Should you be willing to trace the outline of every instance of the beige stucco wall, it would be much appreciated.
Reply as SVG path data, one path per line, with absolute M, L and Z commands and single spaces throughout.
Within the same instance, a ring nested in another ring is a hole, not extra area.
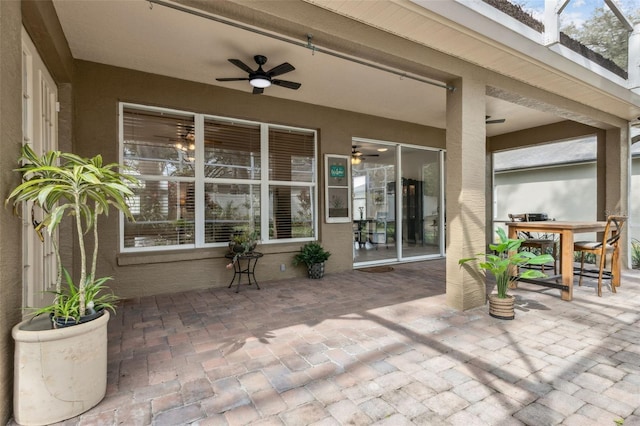
M 558 220 L 581 221 L 597 220 L 597 200 L 596 177 L 597 167 L 595 162 L 565 165 L 540 169 L 500 172 L 495 174 L 495 210 L 494 217 L 498 227 L 502 221 L 508 220 L 508 213 L 541 212 L 548 213 L 550 217 Z M 633 195 L 640 192 L 640 158 L 635 158 L 631 161 L 629 206 L 622 211 L 628 212 L 627 239 L 629 243 L 635 239 L 640 240 L 640 198 Z M 590 238 L 595 236 L 582 235 L 581 238 Z
M 638 159 L 633 159 L 631 169 L 631 179 L 629 199 L 629 218 L 630 216 L 628 239 L 630 244 L 634 239 L 640 241 L 640 196 L 637 195 L 640 194 L 640 158 Z
M 75 118 L 75 140 L 74 151 L 87 157 L 100 153 L 109 162 L 118 160 L 118 102 L 123 101 L 294 126 L 319 130 L 319 155 L 317 159 L 320 172 L 318 183 L 320 198 L 319 212 L 325 211 L 322 196 L 322 166 L 325 153 L 350 155 L 352 137 L 362 137 L 431 147 L 444 148 L 444 130 L 285 100 L 217 87 L 86 62 L 77 62 L 74 90 Z M 98 275 L 114 276 L 112 286 L 117 294 L 123 297 L 143 296 L 199 288 L 227 286 L 233 273 L 225 268 L 224 248 L 173 251 L 166 253 L 138 254 L 118 253 L 118 224 L 116 215 L 112 215 L 101 226 L 101 251 Z M 319 240 L 332 254 L 325 272 L 330 273 L 352 268 L 352 224 L 326 224 L 321 216 L 319 223 Z M 305 275 L 307 271 L 303 267 L 293 268 L 291 261 L 300 244 L 263 244 L 259 249 L 267 255 L 258 263 L 257 276 L 259 282 Z M 285 264 L 285 272 L 280 271 L 280 264 Z
M 595 163 L 586 163 L 573 165 L 565 165 L 558 167 L 496 173 L 495 180 L 495 220 L 508 220 L 508 213 L 521 213 L 534 212 L 547 213 L 549 217 L 558 220 L 581 221 L 596 220 L 596 206 Z
M 16 1 L 0 1 L 0 139 L 2 147 L 0 158 L 0 192 L 3 201 L 12 187 L 19 183 L 19 176 L 13 172 L 20 151 L 22 130 L 21 125 L 21 23 L 20 3 Z M 20 220 L 14 216 L 10 207 L 0 209 L 0 285 L 0 423 L 5 425 L 12 411 L 13 361 L 14 344 L 11 335 L 11 327 L 21 320 L 22 281 L 21 256 L 21 231 Z

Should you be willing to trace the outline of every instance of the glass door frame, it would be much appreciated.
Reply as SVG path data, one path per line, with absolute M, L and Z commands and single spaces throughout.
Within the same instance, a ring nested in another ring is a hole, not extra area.
M 374 144 L 394 150 L 394 171 L 395 191 L 394 195 L 395 219 L 395 257 L 357 262 L 354 249 L 354 267 L 360 267 L 386 264 L 403 263 L 441 258 L 445 256 L 445 219 L 446 215 L 445 196 L 445 151 L 437 148 L 414 145 L 365 138 L 353 137 L 352 146 L 361 143 Z M 438 253 L 403 257 L 403 213 L 402 192 L 403 188 L 402 179 L 402 148 L 417 149 L 423 151 L 438 152 L 439 176 L 439 190 L 438 201 L 441 213 L 438 217 L 437 229 L 438 235 Z M 351 185 L 351 198 L 353 204 L 355 186 Z M 351 179 L 354 179 L 354 168 L 351 167 Z

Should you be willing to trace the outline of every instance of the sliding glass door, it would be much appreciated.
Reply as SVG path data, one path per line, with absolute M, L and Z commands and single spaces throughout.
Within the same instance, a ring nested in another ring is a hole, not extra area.
M 386 263 L 443 255 L 443 221 L 441 215 L 441 186 L 442 154 L 437 151 L 360 139 L 354 139 L 352 149 L 354 264 L 359 265 Z
M 396 147 L 392 145 L 385 145 L 359 140 L 353 142 L 352 159 L 353 198 L 354 263 L 387 262 L 397 259 L 395 231 L 396 201 L 395 193 L 396 159 Z
M 406 258 L 429 255 L 439 255 L 441 251 L 441 238 L 442 233 L 441 214 L 441 156 L 439 151 L 426 150 L 408 147 L 401 147 L 401 183 L 402 243 L 401 258 Z

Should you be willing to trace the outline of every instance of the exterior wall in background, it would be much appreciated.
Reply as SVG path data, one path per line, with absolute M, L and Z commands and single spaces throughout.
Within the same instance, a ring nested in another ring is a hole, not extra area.
M 595 176 L 596 170 L 595 163 L 585 163 L 576 165 L 565 165 L 549 168 L 502 172 L 496 172 L 495 183 L 494 220 L 501 221 L 508 220 L 508 213 L 547 213 L 549 217 L 558 220 L 570 220 L 575 221 L 596 219 L 596 195 Z
M 494 202 L 494 223 L 496 227 L 509 220 L 508 213 L 547 213 L 549 217 L 558 220 L 579 221 L 596 219 L 596 164 L 593 162 L 537 169 L 525 169 L 495 173 Z M 628 241 L 635 239 L 640 240 L 640 197 L 633 194 L 640 194 L 640 158 L 633 158 L 631 168 L 631 193 L 629 197 L 629 208 Z
M 630 218 L 629 227 L 629 239 L 630 243 L 634 239 L 640 240 L 640 158 L 632 160 L 631 171 L 631 177 L 629 201 L 629 214 Z

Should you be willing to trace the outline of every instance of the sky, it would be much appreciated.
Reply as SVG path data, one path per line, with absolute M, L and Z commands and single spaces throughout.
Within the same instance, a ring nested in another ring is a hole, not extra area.
M 561 18 L 563 24 L 574 23 L 579 28 L 583 22 L 589 19 L 595 9 L 599 7 L 606 7 L 604 0 L 571 0 L 562 13 Z M 513 2 L 520 5 L 524 8 L 523 9 L 533 15 L 538 20 L 543 21 L 544 5 L 544 0 L 517 0 Z M 623 11 L 628 10 L 640 12 L 640 0 L 619 0 L 615 2 L 620 5 Z

